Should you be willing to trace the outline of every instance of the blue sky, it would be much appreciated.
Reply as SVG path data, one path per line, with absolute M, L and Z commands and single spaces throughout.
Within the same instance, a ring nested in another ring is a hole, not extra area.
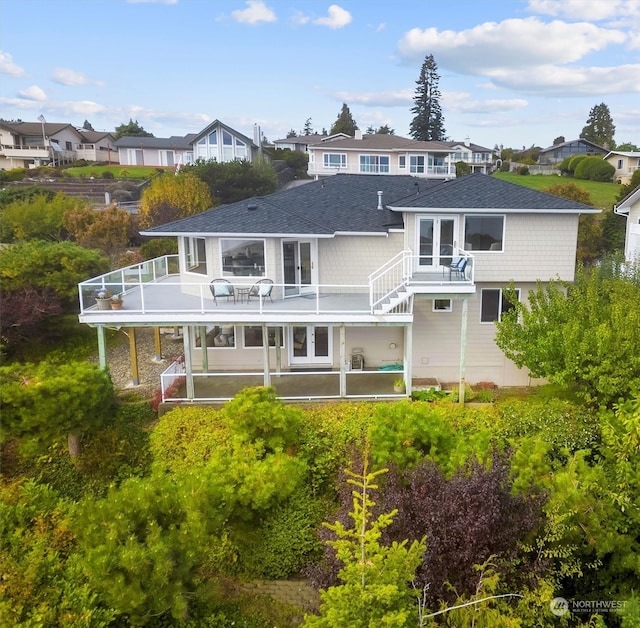
M 199 131 L 216 118 L 251 137 L 256 123 L 269 140 L 285 137 L 290 128 L 301 132 L 308 117 L 315 131 L 329 130 L 345 101 L 360 129 L 387 124 L 399 135 L 408 136 L 416 80 L 426 54 L 433 54 L 440 74 L 441 105 L 448 137 L 491 147 L 549 146 L 561 134 L 568 140 L 577 138 L 594 104 L 607 103 L 616 127 L 615 141 L 640 143 L 640 0 L 338 0 L 334 3 L 305 0 L 0 0 L 0 118 L 34 121 L 42 114 L 48 122 L 69 122 L 80 126 L 87 118 L 96 130 L 110 130 L 132 118 L 159 138 Z

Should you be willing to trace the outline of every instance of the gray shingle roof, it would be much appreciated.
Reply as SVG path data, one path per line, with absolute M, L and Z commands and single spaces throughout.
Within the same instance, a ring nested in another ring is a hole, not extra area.
M 339 174 L 262 197 L 257 197 L 210 209 L 199 214 L 150 229 L 144 233 L 156 235 L 196 233 L 211 235 L 232 234 L 272 235 L 285 234 L 329 236 L 338 232 L 349 233 L 386 233 L 391 227 L 402 227 L 402 215 L 386 208 L 471 209 L 502 211 L 517 210 L 572 212 L 596 212 L 593 208 L 579 203 L 503 181 L 487 175 L 477 173 L 449 181 L 426 180 L 408 176 Z M 383 210 L 377 210 L 378 191 L 382 191 Z
M 170 149 L 181 149 L 188 150 L 192 147 L 190 143 L 193 139 L 193 133 L 184 137 L 178 136 L 172 136 L 168 138 L 145 137 L 129 136 L 124 136 L 115 141 L 115 146 L 119 148 L 147 148 Z
M 448 181 L 444 181 L 413 197 L 400 200 L 389 204 L 395 207 L 438 209 L 444 208 L 455 209 L 519 210 L 570 212 L 582 211 L 593 212 L 594 208 L 583 204 L 543 192 L 531 189 L 484 174 L 476 173 Z

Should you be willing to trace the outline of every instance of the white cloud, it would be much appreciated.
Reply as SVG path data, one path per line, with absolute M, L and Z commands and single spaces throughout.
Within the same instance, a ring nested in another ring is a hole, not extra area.
M 32 85 L 24 90 L 18 91 L 18 96 L 25 99 L 30 100 L 41 102 L 46 100 L 47 98 L 46 94 L 41 88 L 36 85 Z
M 300 11 L 296 10 L 292 16 L 291 21 L 294 26 L 302 26 L 306 24 L 310 21 L 310 18 Z
M 533 13 L 565 17 L 563 18 L 596 21 L 614 19 L 618 20 L 622 17 L 637 17 L 640 12 L 640 0 L 609 0 L 605 1 L 599 0 L 529 0 L 528 10 Z
M 67 86 L 75 86 L 86 85 L 90 83 L 87 77 L 83 73 L 67 68 L 56 68 L 52 75 L 52 80 L 57 83 Z
M 352 22 L 352 15 L 346 10 L 337 5 L 330 5 L 328 9 L 328 13 L 327 17 L 318 18 L 312 21 L 315 25 L 326 26 L 332 29 L 337 29 L 342 28 Z
M 421 59 L 428 53 L 433 54 L 439 65 L 463 73 L 484 75 L 487 68 L 496 68 L 512 65 L 514 69 L 558 62 L 566 63 L 575 62 L 590 53 L 600 51 L 612 44 L 623 44 L 628 37 L 623 31 L 603 28 L 585 22 L 571 23 L 556 21 L 545 23 L 534 17 L 523 19 L 507 19 L 500 23 L 486 22 L 468 30 L 460 31 L 415 28 L 406 33 L 397 46 L 401 56 L 410 61 Z
M 415 92 L 412 88 L 403 90 L 382 92 L 337 92 L 332 95 L 339 101 L 367 106 L 377 107 L 386 106 L 406 106 L 412 103 Z
M 27 75 L 25 69 L 13 62 L 13 58 L 11 54 L 0 51 L 0 73 L 15 77 L 23 77 Z
M 270 8 L 266 6 L 262 0 L 246 0 L 247 8 L 243 10 L 238 10 L 232 11 L 232 16 L 237 22 L 255 25 L 260 22 L 273 22 L 277 21 L 276 15 Z
M 491 114 L 513 112 L 524 108 L 528 106 L 528 101 L 524 99 L 490 99 L 486 100 L 469 100 L 453 104 L 447 107 L 447 111 L 471 114 Z M 443 104 L 445 99 L 443 96 Z

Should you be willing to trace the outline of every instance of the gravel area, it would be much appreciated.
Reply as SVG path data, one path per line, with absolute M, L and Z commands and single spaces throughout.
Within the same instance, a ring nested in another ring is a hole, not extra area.
M 114 386 L 118 389 L 132 391 L 145 398 L 152 398 L 160 386 L 160 375 L 176 357 L 183 353 L 182 339 L 172 339 L 170 334 L 161 334 L 161 346 L 163 358 L 160 362 L 155 360 L 155 345 L 153 328 L 136 328 L 136 338 L 138 361 L 139 385 L 133 386 L 129 345 L 128 329 L 118 331 L 117 342 L 110 342 L 107 348 L 107 362 Z M 97 355 L 92 361 L 97 362 Z

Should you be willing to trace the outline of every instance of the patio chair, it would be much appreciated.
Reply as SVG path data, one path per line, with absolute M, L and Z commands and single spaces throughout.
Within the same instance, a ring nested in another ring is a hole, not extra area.
M 227 301 L 232 298 L 235 304 L 235 293 L 233 285 L 227 280 L 222 278 L 211 280 L 210 289 L 217 306 L 217 298 L 227 297 Z
M 467 257 L 455 257 L 448 266 L 449 272 L 449 277 L 451 281 L 453 274 L 465 280 L 466 276 L 465 272 L 466 268 L 468 259 Z
M 254 297 L 265 299 L 268 297 L 271 302 L 272 300 L 271 294 L 273 287 L 273 281 L 270 279 L 261 279 L 253 285 L 249 291 L 248 296 L 248 300 Z

